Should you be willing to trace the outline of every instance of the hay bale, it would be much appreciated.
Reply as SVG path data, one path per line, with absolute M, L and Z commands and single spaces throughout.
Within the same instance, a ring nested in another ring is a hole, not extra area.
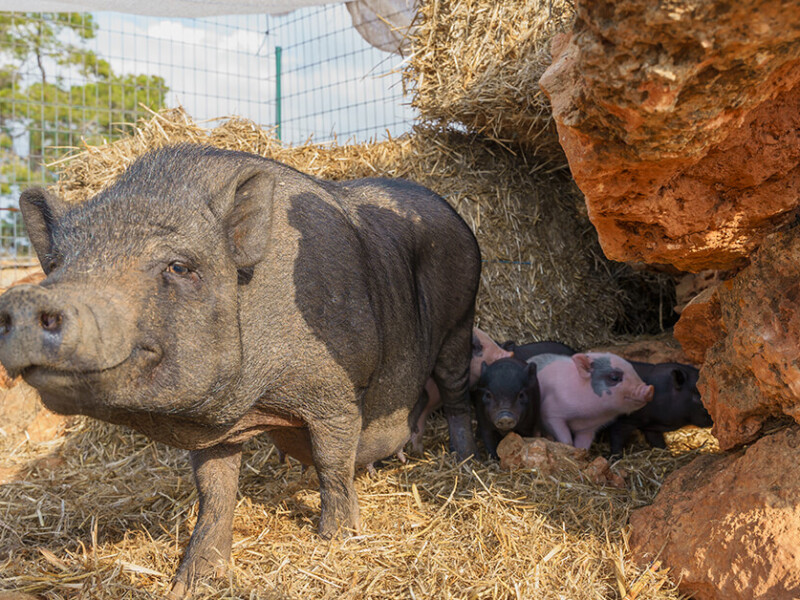
M 484 264 L 477 306 L 478 324 L 497 339 L 534 340 L 555 338 L 580 348 L 608 342 L 620 334 L 638 328 L 648 332 L 657 329 L 659 322 L 650 315 L 653 303 L 649 295 L 662 293 L 671 283 L 667 278 L 642 286 L 643 278 L 626 266 L 608 261 L 601 252 L 595 231 L 584 214 L 582 195 L 564 172 L 549 172 L 523 152 L 513 153 L 486 139 L 458 132 L 419 127 L 410 136 L 359 145 L 306 145 L 284 148 L 270 133 L 243 119 L 230 119 L 208 132 L 192 122 L 182 110 L 176 109 L 157 114 L 138 128 L 136 134 L 107 146 L 90 147 L 63 163 L 57 190 L 69 201 L 82 201 L 112 182 L 137 156 L 154 147 L 177 142 L 207 143 L 222 148 L 249 151 L 284 162 L 300 170 L 322 178 L 340 180 L 374 176 L 405 177 L 433 189 L 445 198 L 472 227 L 481 247 Z M 628 284 L 637 281 L 636 289 Z
M 412 93 L 412 106 L 418 109 L 422 118 L 443 124 L 460 123 L 469 129 L 502 143 L 529 146 L 539 157 L 547 157 L 555 163 L 567 164 L 558 142 L 549 102 L 539 87 L 539 79 L 551 62 L 550 43 L 554 35 L 567 30 L 574 22 L 574 9 L 571 0 L 429 0 L 422 3 L 418 15 L 418 26 L 413 36 L 413 51 L 404 73 L 404 81 Z

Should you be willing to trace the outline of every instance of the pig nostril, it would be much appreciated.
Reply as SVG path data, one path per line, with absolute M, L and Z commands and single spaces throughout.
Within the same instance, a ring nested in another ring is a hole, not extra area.
M 58 313 L 52 313 L 42 312 L 39 317 L 40 325 L 45 331 L 54 332 L 60 329 L 62 321 L 62 316 Z
M 4 313 L 0 315 L 0 335 L 8 334 L 11 330 L 12 326 L 12 321 L 11 317 L 8 313 Z

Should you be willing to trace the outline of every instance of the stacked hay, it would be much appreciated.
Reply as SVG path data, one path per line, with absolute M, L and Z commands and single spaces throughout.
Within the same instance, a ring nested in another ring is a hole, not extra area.
M 644 276 L 636 275 L 628 267 L 605 260 L 592 227 L 582 212 L 582 197 L 566 173 L 545 172 L 523 152 L 514 153 L 473 135 L 418 127 L 413 135 L 365 145 L 283 147 L 268 133 L 248 121 L 232 119 L 209 131 L 199 128 L 181 109 L 160 113 L 141 126 L 135 135 L 105 147 L 91 147 L 67 162 L 59 180 L 59 192 L 70 201 L 84 200 L 112 182 L 135 158 L 153 147 L 178 142 L 208 143 L 218 147 L 257 153 L 283 162 L 312 175 L 335 180 L 374 176 L 404 177 L 430 187 L 444 197 L 470 225 L 478 238 L 484 261 L 481 290 L 478 299 L 478 324 L 497 338 L 521 340 L 557 339 L 581 348 L 605 342 L 626 331 L 658 329 L 658 320 L 652 315 L 653 294 L 664 294 L 665 285 L 641 285 Z
M 551 62 L 550 44 L 554 34 L 568 30 L 574 20 L 574 8 L 570 0 L 425 0 L 419 10 L 417 26 L 413 39 L 413 51 L 404 74 L 406 84 L 413 92 L 412 106 L 419 110 L 421 118 L 445 124 L 458 123 L 500 142 L 532 148 L 540 158 L 549 157 L 554 163 L 567 164 L 559 145 L 549 103 L 539 87 L 538 80 Z

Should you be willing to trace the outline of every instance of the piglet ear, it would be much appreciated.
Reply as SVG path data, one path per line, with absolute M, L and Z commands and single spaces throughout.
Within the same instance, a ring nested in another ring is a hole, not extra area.
M 473 355 L 478 356 L 482 356 L 483 347 L 479 337 L 476 333 L 476 328 L 473 328 L 471 341 L 472 353 Z
M 579 353 L 573 355 L 571 357 L 577 368 L 579 375 L 587 379 L 591 378 L 591 366 L 592 360 L 587 354 Z
M 671 374 L 673 385 L 675 389 L 680 390 L 685 384 L 687 379 L 686 375 L 682 370 L 678 369 L 672 369 Z
M 527 373 L 529 380 L 532 378 L 536 377 L 537 373 L 537 366 L 535 362 L 529 362 L 528 365 L 527 369 Z
M 52 242 L 53 232 L 57 223 L 68 210 L 68 205 L 57 196 L 40 187 L 33 187 L 25 190 L 20 197 L 20 208 L 29 238 L 39 258 L 45 273 L 49 272 L 49 256 L 52 251 Z
M 275 176 L 261 169 L 256 168 L 243 171 L 233 178 L 229 186 L 219 193 L 225 197 L 212 200 L 212 209 L 223 222 L 227 237 L 230 251 L 237 269 L 244 269 L 252 267 L 262 260 L 266 250 L 269 237 L 273 200 L 276 183 Z

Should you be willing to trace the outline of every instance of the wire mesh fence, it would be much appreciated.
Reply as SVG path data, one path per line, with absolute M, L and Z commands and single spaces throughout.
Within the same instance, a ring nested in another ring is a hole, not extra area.
M 287 144 L 336 139 L 341 142 L 400 135 L 409 129 L 414 115 L 404 100 L 399 68 L 402 58 L 371 47 L 355 30 L 343 3 L 297 10 L 284 16 L 248 15 L 191 19 L 172 19 L 112 13 L 0 13 L 0 209 L 1 242 L 0 263 L 28 263 L 30 251 L 18 211 L 6 210 L 16 207 L 20 191 L 30 185 L 48 185 L 57 177 L 51 165 L 84 142 L 110 141 L 130 133 L 136 120 L 160 108 L 182 106 L 198 122 L 234 115 L 249 118 L 264 128 L 279 127 L 280 137 Z

